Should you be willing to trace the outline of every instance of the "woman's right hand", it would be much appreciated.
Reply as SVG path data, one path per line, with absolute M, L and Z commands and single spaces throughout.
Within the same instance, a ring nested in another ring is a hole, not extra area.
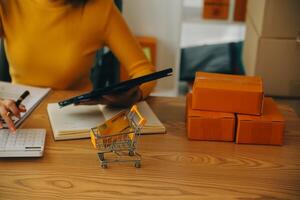
M 0 99 L 0 115 L 7 125 L 7 126 L 12 132 L 16 132 L 16 128 L 12 119 L 11 116 L 15 116 L 18 118 L 20 118 L 20 113 L 26 111 L 26 109 L 24 105 L 20 105 L 19 107 L 16 106 L 15 101 L 7 99 Z M 3 128 L 2 120 L 0 120 L 0 128 Z

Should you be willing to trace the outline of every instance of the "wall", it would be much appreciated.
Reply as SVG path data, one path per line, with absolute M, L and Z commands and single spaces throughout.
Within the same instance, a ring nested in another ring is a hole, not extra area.
M 153 95 L 160 96 L 176 96 L 178 93 L 178 82 L 180 43 L 181 21 L 181 0 L 124 0 L 123 10 L 123 14 L 131 29 L 136 35 L 144 35 L 156 37 L 158 41 L 157 58 L 157 70 L 161 70 L 168 67 L 174 67 L 174 75 L 171 77 L 159 80 L 154 92 Z

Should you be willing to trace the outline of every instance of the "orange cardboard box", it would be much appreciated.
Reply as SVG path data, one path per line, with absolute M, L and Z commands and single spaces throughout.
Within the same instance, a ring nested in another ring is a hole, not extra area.
M 229 11 L 229 0 L 204 0 L 203 17 L 205 19 L 224 19 L 224 20 L 228 19 Z
M 285 126 L 284 119 L 278 109 L 276 104 L 272 98 L 265 98 L 263 112 L 261 116 L 256 116 L 237 114 L 237 124 L 236 143 L 255 144 L 283 145 L 284 130 Z
M 192 108 L 195 109 L 223 112 L 237 113 L 255 115 L 260 115 L 262 111 L 263 95 L 264 97 L 262 80 L 259 76 L 254 77 L 246 76 L 233 75 L 210 73 L 201 72 L 197 72 L 196 75 L 195 82 L 193 86 L 193 95 Z
M 234 114 L 230 113 L 214 112 L 209 111 L 193 110 L 191 105 L 192 103 L 192 95 L 191 93 L 186 96 L 187 104 L 186 103 L 187 108 L 187 121 L 186 119 L 187 127 L 187 135 L 189 139 L 198 140 L 204 140 L 225 141 L 234 141 L 235 125 L 235 118 Z
M 247 4 L 247 0 L 235 0 L 234 15 L 234 21 L 245 21 L 246 13 Z

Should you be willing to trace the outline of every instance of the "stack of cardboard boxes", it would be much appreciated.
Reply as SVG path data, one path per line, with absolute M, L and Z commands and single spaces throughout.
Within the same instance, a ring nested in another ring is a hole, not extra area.
M 243 53 L 243 58 L 246 74 L 251 76 L 258 75 L 262 77 L 264 81 L 265 91 L 266 95 L 289 96 L 300 96 L 300 0 L 249 0 L 247 8 L 246 31 Z
M 284 119 L 280 113 L 274 101 L 270 98 L 265 98 L 264 95 L 262 79 L 257 77 L 218 74 L 201 72 L 197 72 L 192 92 L 187 95 L 187 134 L 189 139 L 198 140 L 233 141 L 237 143 L 254 144 L 283 145 L 284 124 Z

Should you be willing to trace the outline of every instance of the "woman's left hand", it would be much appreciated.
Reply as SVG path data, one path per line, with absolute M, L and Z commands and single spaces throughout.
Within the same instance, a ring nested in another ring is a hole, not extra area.
M 135 87 L 130 89 L 126 91 L 117 93 L 116 94 L 106 95 L 101 96 L 100 98 L 96 100 L 92 100 L 81 102 L 78 104 L 76 105 L 93 105 L 100 104 L 112 106 L 123 107 L 127 107 L 134 104 L 142 99 L 142 92 L 139 88 L 138 86 Z

